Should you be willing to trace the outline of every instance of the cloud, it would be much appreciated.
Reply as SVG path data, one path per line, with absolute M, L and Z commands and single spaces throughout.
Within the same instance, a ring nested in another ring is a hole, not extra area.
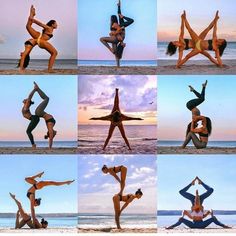
M 149 175 L 155 173 L 155 170 L 151 168 L 147 167 L 143 167 L 139 168 L 135 168 L 134 172 L 132 174 L 129 178 L 130 179 L 143 179 Z
M 90 178 L 96 174 L 96 172 L 97 172 L 101 169 L 98 167 L 93 168 L 95 169 L 90 169 L 88 173 L 89 174 L 87 174 L 82 177 L 86 179 Z

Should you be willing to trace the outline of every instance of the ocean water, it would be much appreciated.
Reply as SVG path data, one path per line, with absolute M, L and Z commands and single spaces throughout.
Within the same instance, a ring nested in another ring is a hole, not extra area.
M 79 60 L 78 62 L 79 66 L 116 66 L 116 64 L 115 60 Z M 155 60 L 121 60 L 120 63 L 121 66 L 155 66 L 157 65 L 157 61 Z
M 54 69 L 77 69 L 77 60 L 75 59 L 59 59 L 55 61 Z M 27 68 L 27 69 L 42 70 L 46 70 L 48 66 L 48 60 L 46 59 L 31 59 L 28 67 Z M 18 59 L 0 59 L 0 70 L 15 70 L 17 69 Z
M 107 137 L 109 128 L 109 124 L 107 125 L 79 125 L 78 134 L 79 147 L 80 147 L 87 146 L 85 147 L 94 146 L 102 146 Z M 124 125 L 125 132 L 128 139 L 132 144 L 133 145 L 152 145 L 156 146 L 157 136 L 156 126 L 154 125 Z M 122 137 L 118 128 L 119 127 L 116 127 L 110 140 L 109 144 L 108 144 L 110 147 L 124 144 L 124 141 Z
M 166 55 L 166 52 L 167 46 L 169 42 L 158 42 L 157 53 L 157 58 L 163 60 L 177 60 L 178 58 L 178 53 L 175 54 L 171 56 Z M 229 42 L 228 41 L 227 46 L 222 57 L 223 61 L 225 58 L 225 60 L 229 59 L 230 60 L 235 60 L 236 58 L 236 42 Z M 209 60 L 209 59 L 202 55 L 198 55 L 192 58 L 190 59 L 192 60 Z M 192 50 L 184 50 L 184 56 L 190 52 Z M 208 51 L 213 57 L 214 59 L 215 54 L 213 51 Z
M 31 145 L 29 141 L 0 141 L 0 148 L 9 147 L 31 147 Z M 73 148 L 77 147 L 77 142 L 75 141 L 54 141 L 53 143 L 53 147 L 59 148 Z M 37 148 L 38 147 L 48 147 L 48 141 L 36 141 Z
M 213 147 L 230 148 L 235 148 L 236 146 L 236 141 L 209 141 L 207 146 L 209 147 Z M 159 147 L 160 146 L 163 146 L 161 147 L 168 146 L 178 146 L 180 147 L 183 143 L 183 141 L 166 141 L 160 140 L 159 142 L 159 139 L 157 143 Z M 188 144 L 188 146 L 194 146 L 191 141 L 191 143 Z
M 98 228 L 111 227 L 115 227 L 115 222 L 114 215 L 112 214 L 79 214 L 78 223 L 78 227 L 83 228 Z M 157 226 L 157 222 L 156 215 L 146 214 L 122 214 L 120 221 L 121 226 L 125 227 L 126 228 L 156 228 Z

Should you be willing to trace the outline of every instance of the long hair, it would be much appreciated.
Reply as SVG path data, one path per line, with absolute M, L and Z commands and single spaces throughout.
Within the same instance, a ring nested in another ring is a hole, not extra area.
M 212 123 L 209 117 L 206 117 L 206 122 L 207 120 L 206 125 L 206 127 L 208 131 L 209 136 L 210 135 L 212 131 Z
M 225 39 L 223 42 L 219 47 L 219 52 L 220 56 L 222 56 L 227 45 L 227 41 Z
M 56 24 L 56 21 L 54 20 L 50 20 L 46 25 L 51 27 L 55 22 Z
M 23 66 L 24 69 L 28 67 L 30 59 L 29 53 L 25 58 Z M 20 63 L 21 59 L 19 59 L 18 63 L 17 68 L 20 67 Z
M 116 15 L 112 15 L 111 17 L 110 24 L 110 30 L 112 30 L 112 27 L 113 23 L 117 23 L 118 25 L 118 19 Z
M 167 49 L 166 54 L 170 56 L 171 56 L 176 53 L 177 47 L 172 43 L 174 42 L 170 42 L 167 47 Z

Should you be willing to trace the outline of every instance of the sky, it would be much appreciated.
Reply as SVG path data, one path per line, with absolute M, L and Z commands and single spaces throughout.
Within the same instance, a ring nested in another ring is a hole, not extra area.
M 215 75 L 209 76 L 171 76 L 158 76 L 158 140 L 183 140 L 185 136 L 186 128 L 192 118 L 191 112 L 186 107 L 186 103 L 190 100 L 195 98 L 195 95 L 190 90 L 188 86 L 189 85 L 193 86 L 196 90 L 200 92 L 202 88 L 202 84 L 208 79 L 205 101 L 198 107 L 200 110 L 202 115 L 210 117 L 212 121 L 212 133 L 210 137 L 210 141 L 233 141 L 236 139 L 235 132 L 236 128 L 235 119 L 236 114 L 234 107 L 234 102 L 236 99 L 235 89 L 236 83 L 235 76 L 219 76 Z
M 79 5 L 78 14 L 78 28 L 79 36 L 78 40 L 79 46 L 79 60 L 114 60 L 114 55 L 98 40 L 102 37 L 109 36 L 110 28 L 110 15 L 117 15 L 117 0 L 101 0 L 97 1 L 79 0 L 78 7 Z M 125 39 L 126 47 L 123 54 L 123 59 L 130 60 L 155 60 L 156 58 L 156 0 L 121 0 L 121 10 L 123 15 L 134 19 L 134 23 L 126 28 L 126 37 Z
M 58 50 L 58 59 L 73 59 L 77 58 L 77 0 L 70 0 L 70 4 L 68 4 L 68 0 L 52 0 L 48 1 L 40 0 L 29 0 L 25 1 L 13 0 L 8 1 L 0 0 L 1 5 L 0 14 L 0 58 L 5 59 L 14 59 L 19 58 L 20 52 L 24 50 L 24 42 L 31 38 L 25 27 L 29 14 L 30 7 L 33 3 L 36 9 L 36 19 L 46 24 L 49 20 L 53 19 L 57 21 L 58 27 L 53 33 L 54 37 L 48 41 Z M 37 59 L 48 59 L 49 55 L 47 51 L 36 46 L 31 53 L 32 58 Z M 43 30 L 40 27 L 33 25 L 36 30 L 40 32 Z
M 0 83 L 0 97 L 2 113 L 0 125 L 0 141 L 28 141 L 26 130 L 30 121 L 23 117 L 21 110 L 23 106 L 23 99 L 27 98 L 33 87 L 33 82 L 36 81 L 42 90 L 47 94 L 50 99 L 48 105 L 45 110 L 48 113 L 53 115 L 56 120 L 55 130 L 57 130 L 57 134 L 54 141 L 73 141 L 77 140 L 77 85 L 77 76 L 54 76 L 55 75 L 47 76 L 27 76 L 1 76 Z M 45 122 L 42 118 L 33 133 L 36 141 L 39 140 L 43 140 L 46 133 L 46 127 Z M 34 114 L 36 107 L 42 100 L 36 92 L 33 98 L 35 104 L 31 106 L 31 113 Z
M 186 10 L 187 18 L 190 24 L 195 31 L 195 32 L 200 34 L 210 23 L 214 18 L 216 10 L 219 10 L 219 14 L 220 18 L 218 22 L 218 29 L 217 34 L 219 38 L 225 38 L 229 41 L 236 41 L 236 32 L 235 25 L 236 17 L 235 13 L 236 9 L 235 0 L 217 0 L 219 1 L 211 0 L 180 0 L 176 1 L 170 0 L 158 0 L 157 5 L 158 3 L 157 19 L 158 41 L 166 41 L 177 40 L 179 35 L 180 29 L 181 19 L 180 17 L 183 11 Z
M 0 164 L 1 168 L 0 175 L 1 182 L 0 183 L 0 213 L 15 213 L 17 210 L 17 206 L 9 196 L 9 192 L 15 194 L 17 199 L 21 202 L 24 210 L 28 213 L 30 212 L 30 205 L 29 200 L 26 196 L 27 192 L 31 185 L 25 182 L 25 177 L 34 175 L 43 171 L 45 172 L 41 180 L 62 181 L 73 180 L 73 179 L 77 180 L 77 155 L 46 155 L 42 156 L 34 155 L 29 155 L 25 156 L 21 155 L 2 155 L 0 159 Z M 36 208 L 36 213 L 77 213 L 77 182 L 73 182 L 71 185 L 57 186 L 49 186 L 37 191 L 36 193 L 36 197 L 42 198 L 40 206 Z
M 191 183 L 193 179 L 197 176 L 206 184 L 214 189 L 214 191 L 211 196 L 204 201 L 205 210 L 236 210 L 235 196 L 236 192 L 235 182 L 236 176 L 235 168 L 236 168 L 236 155 L 162 155 L 158 155 L 158 210 L 190 210 L 191 204 L 189 200 L 185 199 L 179 194 L 179 190 Z M 197 188 L 200 194 L 205 192 L 204 188 L 196 183 L 197 184 L 188 191 L 194 194 Z
M 137 75 L 135 76 L 101 76 L 96 75 L 92 76 L 79 76 L 78 83 L 78 118 L 79 124 L 106 124 L 106 121 L 91 121 L 90 118 L 95 117 L 99 117 L 108 115 L 111 113 L 113 106 L 115 94 L 115 88 L 119 88 L 119 98 L 121 111 L 126 115 L 133 117 L 139 117 L 145 119 L 141 121 L 129 121 L 124 123 L 128 125 L 156 125 L 156 106 L 157 81 L 156 76 Z
M 139 213 L 156 214 L 156 207 L 157 203 L 156 192 L 156 156 L 146 155 L 128 155 L 124 156 L 112 155 L 89 155 L 85 156 L 79 156 L 78 160 L 79 184 L 79 198 L 78 202 L 79 206 L 79 213 L 114 213 L 112 198 L 120 189 L 119 183 L 110 175 L 106 175 L 100 170 L 105 163 L 109 167 L 123 165 L 127 167 L 126 186 L 124 190 L 124 194 L 134 194 L 140 187 L 143 193 L 142 198 L 138 200 L 136 199 L 127 207 L 124 213 Z

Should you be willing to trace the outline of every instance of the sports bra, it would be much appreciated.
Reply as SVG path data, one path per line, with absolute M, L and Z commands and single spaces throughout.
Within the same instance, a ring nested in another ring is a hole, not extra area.
M 45 33 L 45 30 L 43 30 L 42 33 L 47 35 L 50 39 L 53 37 L 53 34 L 49 34 Z
M 203 211 L 198 211 L 200 212 L 193 211 L 192 213 L 191 211 L 191 216 L 194 217 L 203 217 L 204 214 Z
M 124 166 L 122 164 L 121 167 L 120 165 L 118 170 L 119 171 L 115 171 L 117 170 L 115 169 L 119 167 L 114 167 L 113 166 L 113 171 L 115 172 L 119 172 L 120 172 L 122 167 Z
M 130 194 L 127 195 L 127 201 L 130 197 L 131 198 L 132 195 Z M 120 193 L 119 196 L 120 201 L 122 201 L 122 195 Z
M 208 40 L 208 50 L 213 50 L 212 41 L 213 40 Z
M 189 39 L 184 39 L 185 43 L 185 50 L 188 50 L 189 48 Z
M 197 133 L 202 137 L 208 137 L 210 135 L 203 133 Z

